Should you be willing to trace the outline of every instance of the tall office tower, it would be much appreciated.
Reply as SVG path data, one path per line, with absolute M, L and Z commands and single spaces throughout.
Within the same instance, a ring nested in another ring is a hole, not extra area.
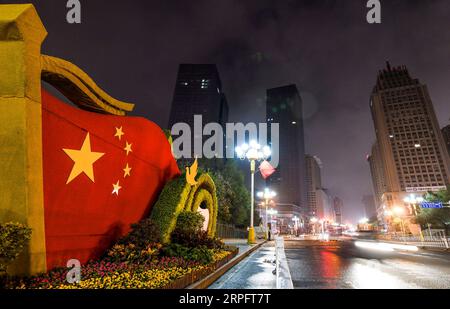
M 381 156 L 379 147 L 377 142 L 375 142 L 372 147 L 371 154 L 367 158 L 368 162 L 369 162 L 372 179 L 373 191 L 373 196 L 377 213 L 377 217 L 380 222 L 383 222 L 384 215 L 384 211 L 382 201 L 382 197 L 386 190 L 385 180 L 383 168 L 383 164 L 381 160 Z
M 328 189 L 322 188 L 318 188 L 320 189 L 317 189 L 315 194 L 317 199 L 316 210 L 315 214 L 313 216 L 319 219 L 321 219 L 328 223 L 332 222 L 330 221 L 335 221 L 335 217 L 332 199 L 329 193 Z
M 306 178 L 306 189 L 308 212 L 309 216 L 313 217 L 320 216 L 320 212 L 323 216 L 323 209 L 319 212 L 318 205 L 319 201 L 318 200 L 319 198 L 317 190 L 322 189 L 321 176 L 321 161 L 316 157 L 310 155 L 306 155 L 305 160 L 306 172 L 305 170 Z M 323 194 L 319 197 L 322 198 Z
M 375 202 L 374 197 L 373 195 L 364 195 L 362 199 L 362 202 L 364 206 L 365 217 L 369 219 L 377 215 L 377 210 L 375 206 Z
M 339 224 L 342 224 L 342 218 L 343 202 L 339 197 L 335 197 L 333 200 L 333 206 L 335 218 L 335 222 Z
M 450 157 L 450 124 L 442 129 L 442 132 L 444 139 L 445 144 L 446 142 L 447 150 Z
M 434 191 L 442 189 L 450 182 L 449 171 L 450 164 L 445 145 L 426 85 L 420 83 L 418 79 L 413 79 L 405 66 L 392 68 L 387 62 L 387 68 L 379 72 L 376 85 L 373 90 L 370 102 L 371 109 L 380 155 L 380 162 L 382 162 L 386 188 L 381 201 L 386 208 L 397 206 L 406 206 L 403 198 L 413 193 L 422 194 L 428 191 Z
M 191 131 L 194 132 L 194 115 L 201 115 L 203 124 L 210 123 L 217 123 L 221 124 L 223 128 L 228 120 L 228 103 L 222 89 L 222 85 L 217 68 L 215 64 L 180 64 L 171 109 L 169 121 L 170 130 L 174 124 L 182 122 L 186 123 L 191 127 Z M 191 147 L 194 152 L 194 140 Z M 200 157 L 202 153 L 194 153 Z M 198 136 L 192 138 L 202 138 Z
M 303 123 L 302 108 L 302 101 L 296 86 L 294 84 L 282 87 L 267 90 L 267 103 L 266 107 L 267 123 L 279 123 L 279 165 L 276 172 L 267 180 L 267 185 L 274 189 L 278 193 L 277 197 L 280 204 L 289 204 L 293 207 L 301 208 L 303 213 L 307 212 L 305 176 L 305 153 Z M 269 131 L 268 135 L 270 138 L 271 134 Z

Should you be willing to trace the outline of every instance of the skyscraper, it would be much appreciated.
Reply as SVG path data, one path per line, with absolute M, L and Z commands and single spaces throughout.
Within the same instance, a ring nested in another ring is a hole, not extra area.
M 228 120 L 228 105 L 225 94 L 223 93 L 221 80 L 217 68 L 215 64 L 180 64 L 178 72 L 169 120 L 169 129 L 176 123 L 184 122 L 190 126 L 192 131 L 194 131 L 194 115 L 201 115 L 203 124 L 210 123 L 220 123 L 223 128 Z M 201 156 L 200 153 L 195 155 Z
M 362 201 L 364 208 L 365 217 L 369 219 L 377 215 L 375 204 L 374 196 L 372 195 L 365 195 L 364 197 L 363 195 Z
M 342 218 L 343 202 L 339 197 L 335 197 L 333 200 L 333 206 L 335 218 L 335 222 L 341 224 L 342 224 Z
M 313 217 L 317 215 L 320 216 L 321 212 L 323 216 L 323 209 L 319 212 L 318 206 L 318 200 L 319 196 L 317 194 L 317 190 L 322 189 L 321 174 L 321 163 L 318 158 L 310 155 L 305 155 L 306 177 L 307 201 L 308 210 L 308 214 Z
M 371 96 L 370 105 L 379 149 L 380 161 L 383 167 L 383 173 L 385 185 L 381 199 L 381 204 L 387 208 L 398 206 L 405 206 L 404 200 L 405 196 L 414 193 L 421 194 L 427 191 L 434 191 L 442 189 L 450 182 L 449 173 L 449 160 L 444 142 L 426 85 L 420 83 L 418 79 L 412 78 L 405 66 L 392 68 L 388 62 L 387 68 L 379 72 L 376 85 Z
M 377 214 L 378 220 L 383 221 L 384 211 L 382 203 L 382 196 L 386 190 L 385 180 L 383 168 L 383 163 L 381 160 L 381 156 L 379 147 L 377 142 L 375 142 L 372 147 L 371 154 L 367 158 L 368 162 L 369 162 L 372 179 L 373 191 L 373 196 L 376 210 Z
M 450 157 L 450 124 L 442 129 L 442 132 L 444 139 L 445 144 L 446 142 L 447 150 Z
M 303 123 L 302 110 L 302 103 L 300 95 L 295 84 L 267 90 L 267 110 L 266 114 L 268 123 L 279 123 L 279 165 L 276 173 L 269 178 L 268 185 L 278 192 L 278 199 L 280 203 L 292 204 L 302 208 L 305 213 L 307 210 L 305 176 L 305 153 Z M 271 136 L 270 131 L 268 136 Z

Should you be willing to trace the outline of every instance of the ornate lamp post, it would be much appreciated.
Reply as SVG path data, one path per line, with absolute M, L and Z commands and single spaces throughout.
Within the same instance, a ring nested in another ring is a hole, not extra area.
M 270 200 L 276 196 L 276 192 L 273 191 L 267 188 L 262 192 L 258 192 L 257 195 L 259 198 L 263 198 L 264 199 L 265 209 L 265 239 L 268 239 L 268 207 Z
M 251 206 L 250 223 L 248 239 L 249 243 L 255 243 L 254 222 L 254 176 L 256 169 L 256 161 L 264 160 L 270 157 L 271 153 L 271 149 L 267 146 L 261 147 L 257 142 L 253 140 L 248 144 L 244 144 L 236 148 L 235 150 L 238 157 L 243 160 L 247 159 L 250 161 L 251 183 Z

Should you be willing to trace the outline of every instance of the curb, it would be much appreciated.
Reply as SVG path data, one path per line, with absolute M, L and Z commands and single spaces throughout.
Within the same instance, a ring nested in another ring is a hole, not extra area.
M 266 240 L 261 243 L 256 245 L 242 254 L 234 258 L 226 264 L 219 268 L 214 272 L 206 277 L 190 285 L 185 289 L 205 289 L 207 288 L 216 281 L 229 270 L 258 249 L 268 241 Z

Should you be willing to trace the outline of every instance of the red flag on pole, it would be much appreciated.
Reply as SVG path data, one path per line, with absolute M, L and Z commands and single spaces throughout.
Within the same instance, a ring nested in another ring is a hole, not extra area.
M 266 179 L 270 177 L 276 170 L 268 161 L 264 161 L 260 164 L 259 169 L 263 178 Z

